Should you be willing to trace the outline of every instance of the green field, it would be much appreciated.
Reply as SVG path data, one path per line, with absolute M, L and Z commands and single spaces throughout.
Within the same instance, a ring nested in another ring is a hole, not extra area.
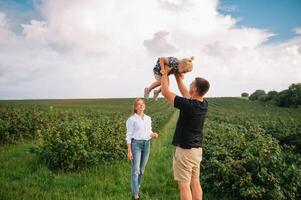
M 131 115 L 133 99 L 84 99 L 78 100 L 36 100 L 0 101 L 0 199 L 130 199 L 130 162 L 126 160 L 125 129 L 125 120 Z M 273 105 L 250 101 L 239 98 L 209 98 L 209 109 L 204 131 L 205 137 L 204 157 L 202 162 L 201 177 L 205 199 L 300 199 L 301 181 L 301 158 L 300 154 L 301 140 L 301 109 L 280 108 Z M 160 133 L 159 140 L 152 141 L 151 154 L 146 170 L 142 187 L 142 199 L 179 199 L 177 184 L 173 181 L 171 165 L 173 146 L 170 144 L 178 114 L 165 100 L 161 99 L 157 102 L 150 100 L 146 102 L 147 109 L 146 113 L 152 117 L 154 130 Z

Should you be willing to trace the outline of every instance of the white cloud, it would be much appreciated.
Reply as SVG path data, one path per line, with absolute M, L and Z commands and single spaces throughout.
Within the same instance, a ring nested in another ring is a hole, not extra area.
M 293 29 L 295 30 L 294 31 L 295 33 L 300 35 L 301 33 L 301 27 L 297 27 Z
M 1 13 L 0 11 L 0 44 L 4 44 L 10 42 L 14 39 L 14 35 L 12 31 L 11 31 L 9 26 L 7 17 L 6 17 L 5 13 Z
M 282 90 L 292 83 L 301 81 L 301 58 L 300 54 L 301 44 L 301 38 L 297 37 L 289 41 L 275 45 L 265 43 L 274 33 L 252 27 L 236 27 L 237 20 L 228 15 L 222 15 L 218 13 L 218 2 L 210 0 L 198 1 L 169 0 L 147 1 L 134 0 L 121 2 L 92 0 L 61 1 L 57 0 L 41 1 L 37 0 L 35 5 L 42 15 L 43 20 L 33 18 L 28 24 L 22 24 L 22 35 L 17 35 L 11 30 L 9 24 L 15 19 L 7 19 L 4 13 L 0 13 L 0 98 L 82 98 L 105 97 L 134 97 L 143 95 L 143 88 L 153 81 L 152 69 L 158 56 L 176 56 L 180 58 L 194 56 L 194 71 L 186 75 L 185 83 L 189 83 L 195 76 L 202 76 L 208 79 L 212 86 L 208 96 L 236 96 L 245 91 L 250 92 L 260 88 L 267 90 Z M 171 81 L 172 89 L 176 91 L 176 83 Z
M 189 1 L 188 2 L 184 0 L 158 0 L 160 8 L 166 9 L 166 10 L 174 12 L 188 11 L 192 9 L 196 5 L 193 2 Z
M 177 52 L 178 50 L 178 49 L 168 42 L 166 38 L 169 34 L 167 31 L 160 31 L 156 33 L 155 33 L 152 39 L 148 40 L 144 40 L 144 45 L 147 49 L 150 56 L 158 56 L 167 55 L 171 55 Z

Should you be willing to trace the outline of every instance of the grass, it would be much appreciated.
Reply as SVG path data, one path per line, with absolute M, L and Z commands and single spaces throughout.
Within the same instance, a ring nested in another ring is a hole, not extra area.
M 29 152 L 34 143 L 22 143 L 15 145 L 6 145 L 0 147 L 0 200 L 23 199 L 41 199 L 45 200 L 50 199 L 88 199 L 123 200 L 131 199 L 130 188 L 130 161 L 125 161 L 117 162 L 111 165 L 99 165 L 77 172 L 72 172 L 68 173 L 51 171 L 37 160 L 37 156 Z M 172 169 L 172 159 L 173 147 L 171 144 L 171 140 L 174 130 L 178 114 L 174 113 L 168 123 L 167 122 L 160 132 L 159 139 L 152 141 L 151 154 L 146 168 L 141 190 L 144 200 L 179 199 L 179 193 L 176 182 L 173 180 Z M 205 195 L 205 199 L 211 199 Z

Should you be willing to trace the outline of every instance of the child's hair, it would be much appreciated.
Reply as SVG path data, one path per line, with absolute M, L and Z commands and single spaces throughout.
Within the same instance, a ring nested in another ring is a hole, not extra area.
M 180 61 L 180 62 L 184 68 L 185 70 L 186 68 L 188 72 L 192 71 L 193 66 L 192 61 L 193 59 L 194 61 L 194 57 L 193 56 L 189 59 L 190 58 L 185 58 Z

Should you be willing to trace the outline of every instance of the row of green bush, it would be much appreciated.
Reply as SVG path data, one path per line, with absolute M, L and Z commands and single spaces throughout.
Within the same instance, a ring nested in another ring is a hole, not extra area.
M 271 105 L 260 104 L 236 98 L 215 98 L 209 100 L 209 108 L 208 117 L 205 126 L 205 144 L 204 157 L 201 170 L 204 189 L 217 194 L 217 198 L 244 199 L 300 199 L 301 183 L 301 155 L 296 150 L 294 145 L 282 145 L 278 138 L 283 134 L 287 137 L 294 135 L 299 134 L 301 122 L 301 113 L 294 109 L 284 109 Z
M 111 163 L 126 157 L 125 126 L 126 119 L 131 115 L 132 99 L 123 100 L 128 101 L 130 106 L 120 108 L 120 102 L 110 104 L 110 110 L 105 107 L 92 107 L 80 106 L 75 108 L 47 106 L 37 107 L 31 106 L 7 107 L 0 110 L 0 138 L 1 144 L 7 144 L 16 143 L 23 140 L 35 140 L 36 146 L 32 148 L 32 152 L 36 153 L 43 162 L 50 168 L 56 170 L 60 169 L 66 171 L 71 170 L 75 170 L 99 163 Z M 152 118 L 152 126 L 154 131 L 157 131 L 168 119 L 174 110 L 162 99 L 157 102 L 151 101 L 147 102 L 147 114 L 150 114 Z M 166 111 L 163 114 L 162 110 Z
M 48 114 L 46 116 L 47 110 L 43 109 L 33 108 L 22 108 L 4 107 L 0 107 L 0 144 L 13 144 L 23 140 L 31 140 L 36 138 L 36 131 L 42 129 L 48 122 L 50 119 Z
M 225 123 L 220 123 L 214 122 L 207 123 L 206 142 L 205 150 L 206 154 L 203 164 L 203 180 L 207 189 L 216 194 L 223 194 L 219 197 L 228 196 L 232 199 L 295 199 L 300 199 L 301 179 L 301 156 L 283 151 L 277 140 L 265 133 L 264 130 L 258 127 L 251 127 L 237 126 Z

